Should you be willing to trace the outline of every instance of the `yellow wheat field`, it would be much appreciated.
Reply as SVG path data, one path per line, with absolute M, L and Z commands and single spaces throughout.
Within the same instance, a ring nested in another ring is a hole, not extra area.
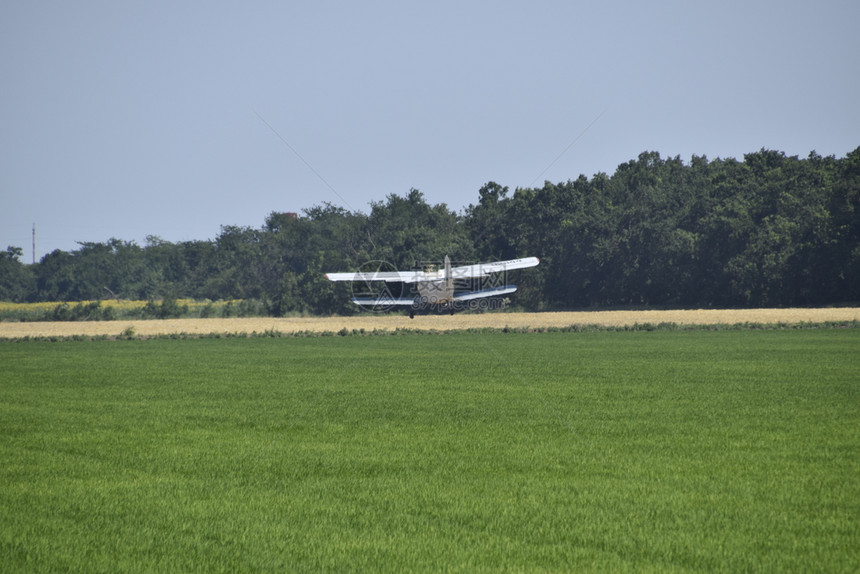
M 341 330 L 392 331 L 398 329 L 417 329 L 443 331 L 476 328 L 544 328 L 594 325 L 617 327 L 646 324 L 673 323 L 680 325 L 758 323 L 791 323 L 849 322 L 860 320 L 860 308 L 796 309 L 616 311 L 551 312 L 541 313 L 500 313 L 416 316 L 412 321 L 405 315 L 368 314 L 350 317 L 248 318 L 226 318 L 104 321 L 92 322 L 34 322 L 30 323 L 0 322 L 0 338 L 94 336 L 120 336 L 130 330 L 137 336 L 148 336 L 178 334 L 205 335 L 214 333 L 229 334 L 248 334 L 272 331 L 283 333 L 312 332 L 337 332 Z

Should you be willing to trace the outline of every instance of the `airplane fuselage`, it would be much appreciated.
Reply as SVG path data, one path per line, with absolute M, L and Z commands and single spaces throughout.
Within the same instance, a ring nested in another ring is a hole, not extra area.
M 417 289 L 418 293 L 417 298 L 419 303 L 434 305 L 445 305 L 453 302 L 454 292 L 454 287 L 449 256 L 445 256 L 444 265 L 444 269 L 437 272 L 439 279 L 426 280 L 417 283 Z

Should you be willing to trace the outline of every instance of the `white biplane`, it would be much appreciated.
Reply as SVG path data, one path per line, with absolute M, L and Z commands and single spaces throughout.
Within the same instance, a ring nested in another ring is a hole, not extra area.
M 410 306 L 410 319 L 417 310 L 434 309 L 453 312 L 467 306 L 467 302 L 483 298 L 505 295 L 516 291 L 516 285 L 498 284 L 500 281 L 490 281 L 494 286 L 474 289 L 474 282 L 490 279 L 496 274 L 518 269 L 533 267 L 539 265 L 539 258 L 533 257 L 453 267 L 447 255 L 441 269 L 433 270 L 382 271 L 378 265 L 375 270 L 350 272 L 326 273 L 326 278 L 332 281 L 349 281 L 353 283 L 353 303 L 373 309 L 389 309 L 395 306 Z M 373 289 L 379 282 L 404 284 L 406 295 L 394 296 L 389 288 Z

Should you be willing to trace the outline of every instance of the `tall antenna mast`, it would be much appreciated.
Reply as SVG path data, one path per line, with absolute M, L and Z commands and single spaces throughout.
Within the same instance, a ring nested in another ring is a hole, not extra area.
M 36 260 L 36 227 L 35 223 L 33 223 L 32 230 L 32 263 L 35 264 Z

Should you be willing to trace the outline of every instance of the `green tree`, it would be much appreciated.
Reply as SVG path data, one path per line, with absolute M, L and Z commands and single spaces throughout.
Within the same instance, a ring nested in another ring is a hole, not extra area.
M 506 224 L 508 219 L 507 210 L 510 203 L 508 197 L 509 189 L 491 181 L 487 183 L 478 190 L 479 200 L 477 205 L 471 204 L 465 209 L 464 223 L 477 257 L 483 260 L 503 260 L 513 258 L 514 253 L 506 232 Z
M 273 213 L 267 218 L 262 237 L 265 267 L 264 284 L 270 311 L 277 316 L 292 312 L 335 313 L 350 313 L 355 311 L 348 298 L 345 285 L 335 285 L 325 279 L 325 271 L 356 268 L 369 257 L 369 240 L 366 233 L 366 216 L 326 203 L 303 211 L 302 217 Z
M 16 302 L 23 302 L 32 297 L 35 286 L 35 278 L 31 268 L 20 261 L 24 250 L 18 247 L 8 246 L 5 252 L 0 252 L 0 300 Z
M 367 233 L 370 244 L 370 258 L 389 262 L 399 269 L 410 269 L 418 262 L 440 262 L 446 254 L 454 261 L 472 261 L 475 254 L 472 242 L 460 217 L 444 204 L 429 205 L 420 191 L 412 189 L 404 198 L 393 194 L 388 196 L 386 202 L 373 203 L 367 223 Z
M 835 167 L 836 175 L 829 201 L 829 212 L 831 216 L 829 240 L 819 259 L 821 266 L 816 269 L 815 274 L 826 277 L 825 284 L 818 288 L 828 293 L 823 302 L 856 302 L 860 293 L 860 146 L 848 154 Z
M 261 248 L 261 232 L 252 228 L 229 225 L 221 227 L 221 231 L 215 241 L 212 256 L 208 260 L 208 267 L 201 293 L 208 299 L 259 298 L 262 294 L 262 270 L 263 264 Z
M 412 188 L 405 196 L 389 195 L 364 214 L 323 203 L 297 214 L 271 213 L 260 229 L 225 225 L 216 240 L 173 244 L 151 236 L 143 247 L 113 238 L 103 243 L 82 243 L 74 252 L 53 251 L 32 267 L 20 263 L 21 249 L 9 247 L 0 257 L 0 297 L 12 300 L 96 300 L 113 294 L 128 298 L 248 298 L 242 313 L 265 304 L 270 313 L 349 313 L 357 310 L 348 300 L 348 285 L 325 281 L 325 271 L 357 269 L 365 262 L 381 259 L 403 270 L 420 262 L 440 262 L 446 254 L 456 261 L 482 261 L 537 255 L 543 264 L 514 278 L 520 288 L 515 301 L 529 309 L 632 305 L 679 306 L 817 305 L 855 301 L 860 290 L 860 147 L 840 160 L 811 153 L 804 160 L 767 149 L 745 155 L 742 161 L 693 156 L 690 164 L 649 151 L 619 166 L 613 175 L 603 174 L 513 191 L 492 181 L 478 189 L 478 200 L 458 215 L 443 204 L 429 205 L 421 192 Z

